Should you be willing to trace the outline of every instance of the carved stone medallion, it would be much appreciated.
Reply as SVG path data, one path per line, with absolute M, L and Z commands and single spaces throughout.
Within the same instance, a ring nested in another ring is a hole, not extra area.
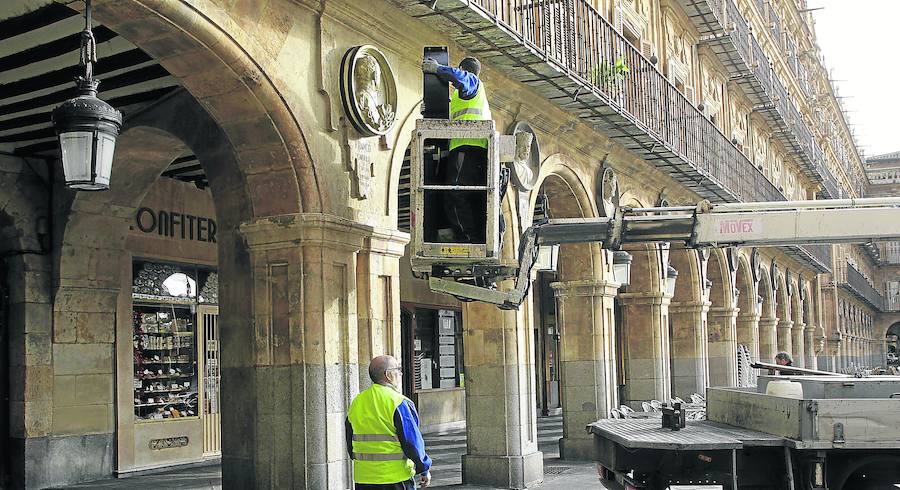
M 600 208 L 599 211 L 606 217 L 612 217 L 619 202 L 619 186 L 617 177 L 614 171 L 611 167 L 605 167 L 602 171 L 599 186 L 599 200 L 598 204 Z
M 364 136 L 374 136 L 387 134 L 396 120 L 397 90 L 393 72 L 383 53 L 374 46 L 363 45 L 352 48 L 344 55 L 341 68 L 341 89 L 342 101 L 349 120 L 354 128 Z

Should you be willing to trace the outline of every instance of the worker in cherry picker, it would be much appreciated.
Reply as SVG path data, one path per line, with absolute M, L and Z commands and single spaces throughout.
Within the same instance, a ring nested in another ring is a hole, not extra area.
M 441 80 L 451 83 L 453 87 L 450 103 L 450 120 L 469 121 L 488 120 L 492 118 L 484 83 L 480 78 L 481 64 L 475 57 L 465 57 L 457 68 L 441 65 L 435 59 L 427 58 L 422 62 L 422 71 L 427 74 L 436 74 Z M 483 200 L 473 199 L 464 192 L 453 192 L 446 196 L 443 206 L 449 228 L 438 229 L 438 239 L 442 242 L 471 243 L 485 243 L 486 204 Z M 488 162 L 487 139 L 466 139 L 454 138 L 449 141 L 449 156 L 437 175 L 438 179 L 448 185 L 486 185 Z M 504 197 L 508 180 L 505 173 L 501 180 L 500 199 Z M 501 238 L 505 227 L 505 223 L 501 212 L 499 224 Z

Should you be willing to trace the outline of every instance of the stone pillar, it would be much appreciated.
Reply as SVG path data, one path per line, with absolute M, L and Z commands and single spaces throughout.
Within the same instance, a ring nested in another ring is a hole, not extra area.
M 7 258 L 7 277 L 0 277 L 9 287 L 8 337 L 9 387 L 8 411 L 2 410 L 9 422 L 9 440 L 3 451 L 9 455 L 11 488 L 43 488 L 62 481 L 55 473 L 65 473 L 64 467 L 55 471 L 49 470 L 50 463 L 63 467 L 66 460 L 83 464 L 94 457 L 111 456 L 111 452 L 88 453 L 89 449 L 103 448 L 93 439 L 109 441 L 108 434 L 101 434 L 100 439 L 87 436 L 83 439 L 87 445 L 80 454 L 67 453 L 80 438 L 52 437 L 54 381 L 55 383 L 52 349 L 51 262 L 50 257 L 29 254 Z M 96 471 L 101 477 L 111 471 L 111 463 L 93 463 L 83 466 L 88 471 Z M 79 361 L 69 358 L 69 366 L 77 366 Z M 112 395 L 110 375 L 109 388 L 104 394 Z M 66 393 L 74 392 L 74 387 L 69 387 Z
M 400 360 L 402 355 L 402 342 L 400 318 L 400 268 L 399 261 L 409 240 L 409 234 L 403 232 L 390 230 L 373 230 L 372 234 L 364 239 L 363 246 L 357 256 L 357 293 L 359 382 L 361 391 L 371 384 L 368 374 L 369 361 L 376 356 L 386 354 L 391 355 Z
M 678 302 L 669 304 L 669 318 L 672 326 L 671 333 L 672 379 L 672 394 L 687 400 L 692 393 L 705 394 L 706 389 L 709 385 L 709 357 L 707 340 L 707 315 L 711 302 L 706 301 L 698 303 L 684 303 Z
M 464 359 L 466 370 L 466 400 L 467 452 L 462 459 L 463 482 L 470 485 L 481 485 L 499 488 L 523 489 L 543 481 L 543 464 L 542 453 L 538 451 L 537 438 L 533 332 L 530 323 L 530 308 L 523 308 L 519 311 L 505 311 L 488 304 L 472 302 L 464 305 Z
M 805 364 L 808 369 L 819 369 L 817 360 L 816 349 L 816 342 L 815 337 L 816 327 L 813 325 L 807 325 L 803 331 L 805 350 L 806 362 Z
M 737 349 L 736 318 L 740 309 L 723 307 L 724 308 L 711 308 L 708 313 L 709 347 L 709 373 L 711 386 L 737 386 Z
M 750 352 L 751 357 L 755 360 L 760 360 L 760 329 L 759 325 L 760 317 L 758 314 L 751 312 L 747 313 L 740 311 L 736 319 L 736 326 L 738 334 L 737 341 L 739 344 L 743 344 L 747 346 Z
M 668 320 L 668 309 L 670 297 L 661 292 L 620 293 L 619 299 L 622 310 L 625 365 L 625 398 L 623 402 L 633 407 L 639 407 L 641 401 L 653 399 L 667 401 L 671 396 L 670 350 Z
M 255 220 L 239 227 L 247 245 L 251 280 L 244 283 L 222 282 L 223 304 L 239 304 L 250 310 L 252 323 L 240 324 L 221 314 L 222 396 L 229 408 L 223 412 L 223 481 L 226 488 L 276 488 L 345 489 L 351 485 L 351 472 L 344 435 L 344 422 L 349 404 L 358 391 L 357 253 L 373 233 L 372 228 L 333 216 L 318 214 L 302 214 Z M 223 269 L 230 266 L 231 257 L 221 263 Z
M 760 350 L 759 355 L 760 361 L 770 363 L 774 362 L 774 356 L 778 353 L 777 346 L 776 327 L 778 323 L 778 319 L 773 317 L 768 317 L 759 319 Z
M 560 441 L 560 452 L 562 459 L 595 461 L 593 437 L 584 430 L 586 425 L 599 419 L 607 418 L 610 409 L 617 407 L 615 349 L 614 302 L 619 284 L 610 282 L 585 280 L 555 283 L 551 285 L 558 300 L 557 314 L 561 336 L 560 366 L 563 414 L 563 437 Z
M 794 361 L 794 365 L 798 367 L 806 367 L 805 341 L 805 337 L 804 335 L 806 327 L 804 323 L 796 323 L 792 328 L 791 335 L 792 333 L 792 341 L 793 349 L 792 356 Z
M 782 352 L 792 353 L 793 348 L 792 345 L 792 336 L 791 332 L 793 324 L 793 321 L 782 319 L 781 318 L 777 324 L 777 341 L 776 352 Z

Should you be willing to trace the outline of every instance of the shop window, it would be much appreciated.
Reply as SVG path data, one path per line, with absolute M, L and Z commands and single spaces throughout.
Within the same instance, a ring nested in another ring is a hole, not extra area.
M 206 323 L 206 317 L 200 318 L 197 310 L 207 311 L 211 304 L 217 303 L 218 279 L 214 271 L 197 267 L 139 261 L 133 263 L 132 314 L 133 323 L 134 411 L 136 421 L 148 421 L 200 416 L 200 399 L 216 399 L 208 392 L 200 394 L 201 385 L 210 382 L 202 372 L 203 365 L 209 363 L 208 343 L 202 328 L 198 328 L 198 321 Z M 198 358 L 198 352 L 204 352 L 204 358 Z
M 416 390 L 445 389 L 464 386 L 463 339 L 462 334 L 462 313 L 455 310 L 420 307 L 415 307 L 411 310 L 412 344 L 412 352 L 407 354 L 412 361 L 413 376 L 412 380 Z

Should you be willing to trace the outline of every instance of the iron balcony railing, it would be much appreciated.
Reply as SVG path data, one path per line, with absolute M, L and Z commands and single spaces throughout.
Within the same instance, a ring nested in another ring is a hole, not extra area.
M 884 242 L 879 244 L 881 263 L 887 265 L 900 265 L 900 242 L 896 241 L 892 241 L 888 242 Z
M 900 295 L 893 295 L 891 296 L 886 296 L 884 299 L 884 307 L 883 311 L 888 312 L 895 312 L 900 311 Z
M 692 102 L 585 0 L 475 0 L 443 1 L 433 5 L 417 0 L 391 0 L 400 8 L 422 21 L 451 34 L 464 47 L 490 59 L 492 66 L 530 87 L 557 105 L 596 127 L 701 196 L 716 201 L 778 201 L 786 198 L 719 129 L 696 108 Z M 821 272 L 831 272 L 830 250 L 791 246 L 782 249 Z M 741 61 L 745 67 L 751 58 L 755 42 L 746 27 Z M 725 0 L 708 0 L 723 7 L 714 11 L 724 16 Z M 737 12 L 732 1 L 728 1 L 730 12 Z M 761 76 L 769 76 L 770 69 Z
M 853 292 L 854 292 L 861 298 L 869 303 L 873 307 L 883 312 L 883 300 L 881 295 L 865 278 L 853 265 L 848 263 L 846 274 L 847 284 Z
M 825 155 L 777 74 L 773 71 L 770 61 L 733 0 L 678 0 L 701 33 L 701 42 L 709 45 L 726 67 L 732 80 L 736 81 L 754 104 L 754 110 L 759 112 L 777 131 L 773 136 L 799 157 L 805 175 L 814 182 L 822 184 L 824 197 L 838 198 L 840 194 L 839 186 L 826 163 Z M 763 5 L 761 12 L 764 18 L 768 18 L 780 50 L 783 40 L 780 20 L 771 7 Z M 799 74 L 799 64 L 795 72 Z
M 487 41 L 510 52 L 532 49 L 555 69 L 555 73 L 532 66 L 523 67 L 532 72 L 530 85 L 541 81 L 559 86 L 558 96 L 550 99 L 565 107 L 573 110 L 623 144 L 667 170 L 677 181 L 719 200 L 772 201 L 786 199 L 728 138 L 710 121 L 665 77 L 601 15 L 585 0 L 471 0 L 466 3 L 519 41 L 522 46 L 509 46 L 508 42 L 500 42 L 481 31 L 471 40 L 483 52 Z M 601 109 L 598 114 L 582 109 L 584 101 L 593 99 L 613 110 Z M 710 181 L 722 191 L 698 190 L 697 180 Z M 661 150 L 673 153 L 674 159 L 652 154 Z M 652 137 L 647 143 L 641 142 L 641 133 Z M 557 79 L 567 77 L 573 84 Z M 459 41 L 465 43 L 467 35 Z

